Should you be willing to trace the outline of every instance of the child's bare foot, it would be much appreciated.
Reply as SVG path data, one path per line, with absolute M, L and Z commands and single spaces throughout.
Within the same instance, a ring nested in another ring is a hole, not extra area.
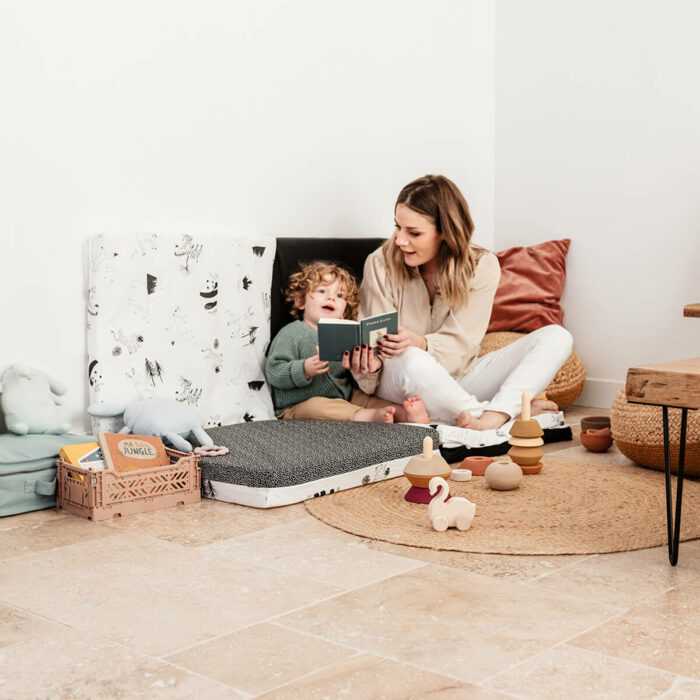
M 455 427 L 465 428 L 470 428 L 472 421 L 471 413 L 467 410 L 460 412 L 456 419 Z
M 430 423 L 430 419 L 426 409 L 420 397 L 415 396 L 407 399 L 402 403 L 405 413 L 406 422 L 428 424 Z
M 352 420 L 356 422 L 374 422 L 393 423 L 395 410 L 393 406 L 389 406 L 385 407 L 372 409 L 368 408 L 362 408 L 355 412 Z
M 535 399 L 531 401 L 531 407 L 530 411 L 532 416 L 547 412 L 551 412 L 555 413 L 559 411 L 557 404 L 551 401 L 544 399 Z
M 470 429 L 477 430 L 486 430 L 497 429 L 506 423 L 511 418 L 507 413 L 486 410 L 479 418 L 472 418 L 468 426 Z

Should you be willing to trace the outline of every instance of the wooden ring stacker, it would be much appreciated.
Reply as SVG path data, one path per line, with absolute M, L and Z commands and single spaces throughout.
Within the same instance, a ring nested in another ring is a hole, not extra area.
M 432 497 L 429 490 L 429 482 L 435 476 L 440 476 L 445 479 L 449 478 L 452 470 L 442 456 L 433 454 L 433 442 L 431 436 L 426 436 L 423 441 L 423 454 L 412 457 L 404 469 L 404 475 L 410 483 L 411 487 L 404 497 L 408 502 L 429 504 Z
M 223 446 L 212 445 L 210 446 L 200 446 L 196 447 L 193 451 L 195 455 L 206 457 L 212 457 L 221 456 L 229 453 L 229 449 Z

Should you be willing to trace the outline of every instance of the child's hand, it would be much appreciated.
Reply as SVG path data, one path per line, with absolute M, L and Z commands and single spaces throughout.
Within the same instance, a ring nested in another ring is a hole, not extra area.
M 307 380 L 312 378 L 313 376 L 326 373 L 330 370 L 328 361 L 320 361 L 319 356 L 318 349 L 317 347 L 317 352 L 314 356 L 308 357 L 303 366 L 304 370 L 304 374 Z
M 355 347 L 351 358 L 349 350 L 345 352 L 342 359 L 342 364 L 344 368 L 349 370 L 356 374 L 369 374 L 378 371 L 382 366 L 382 362 L 380 358 L 375 355 L 372 348 L 365 344 L 362 347 L 358 346 Z

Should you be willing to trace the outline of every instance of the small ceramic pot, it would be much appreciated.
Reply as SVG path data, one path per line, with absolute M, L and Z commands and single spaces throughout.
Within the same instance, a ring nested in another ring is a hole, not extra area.
M 581 419 L 580 424 L 581 434 L 589 430 L 599 430 L 611 427 L 611 422 L 609 416 L 589 416 Z
M 473 476 L 483 476 L 487 468 L 494 460 L 487 456 L 470 456 L 461 461 L 460 468 L 462 469 L 466 469 L 470 470 Z
M 498 461 L 491 464 L 486 470 L 485 477 L 488 486 L 495 490 L 511 490 L 519 487 L 523 474 L 519 465 L 513 462 L 505 461 Z
M 609 427 L 598 430 L 590 429 L 580 434 L 580 439 L 583 446 L 588 450 L 592 452 L 604 452 L 608 450 L 614 441 Z

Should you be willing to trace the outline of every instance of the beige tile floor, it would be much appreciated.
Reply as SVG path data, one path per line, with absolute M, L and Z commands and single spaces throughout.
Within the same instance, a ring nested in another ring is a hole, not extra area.
M 302 505 L 263 511 L 205 500 L 198 504 L 96 524 L 51 510 L 0 519 L 0 698 L 323 698 L 537 699 L 574 698 L 700 698 L 700 541 L 682 544 L 679 566 L 669 567 L 665 547 L 626 553 L 586 556 L 533 556 L 475 555 L 419 549 L 362 539 L 328 527 L 310 516 Z M 547 452 L 610 463 L 627 462 L 618 451 L 591 456 L 576 441 L 547 446 Z M 602 411 L 574 406 L 565 413 L 576 434 L 579 417 Z

